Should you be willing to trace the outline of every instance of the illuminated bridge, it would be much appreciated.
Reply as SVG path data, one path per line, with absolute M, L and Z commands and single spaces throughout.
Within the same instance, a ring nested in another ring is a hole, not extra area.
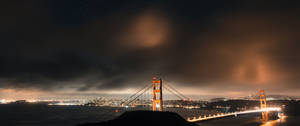
M 168 111 L 175 112 L 184 117 L 187 121 L 192 122 L 196 122 L 213 119 L 234 116 L 243 115 L 241 114 L 261 113 L 263 122 L 268 120 L 268 114 L 271 112 L 281 112 L 281 107 L 267 107 L 266 96 L 264 90 L 259 90 L 258 94 L 259 98 L 260 108 L 252 109 L 247 109 L 243 111 L 228 112 L 220 112 L 216 111 L 212 112 L 202 112 L 196 109 L 190 109 L 189 106 L 192 106 L 192 99 L 179 92 L 176 88 L 167 83 L 163 83 L 163 79 L 154 77 L 151 85 L 147 85 L 140 89 L 135 92 L 135 93 L 128 97 L 125 97 L 117 102 L 118 106 L 115 112 L 127 111 L 136 110 L 141 110 L 164 111 Z M 169 99 L 170 95 L 166 94 L 171 94 L 180 100 L 173 102 L 168 101 L 163 99 Z
M 210 115 L 208 116 L 204 115 L 202 118 L 202 116 L 190 118 L 189 116 L 187 119 L 187 121 L 191 122 L 195 122 L 207 120 L 226 117 L 233 116 L 235 116 L 243 114 L 257 113 L 272 112 L 272 111 L 279 112 L 281 111 L 281 108 L 277 108 L 275 107 L 273 108 L 267 108 L 263 109 L 251 110 L 236 112 L 226 113 L 219 113 L 214 115 Z

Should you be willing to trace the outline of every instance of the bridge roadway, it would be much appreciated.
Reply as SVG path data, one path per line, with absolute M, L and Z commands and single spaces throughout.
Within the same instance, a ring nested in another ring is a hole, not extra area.
M 213 119 L 226 117 L 231 116 L 236 116 L 242 114 L 246 114 L 255 113 L 269 111 L 279 111 L 277 112 L 281 111 L 281 108 L 274 107 L 270 107 L 270 108 L 261 109 L 253 110 L 241 111 L 237 112 L 225 113 L 226 114 L 222 113 L 216 114 L 215 115 L 203 116 L 204 117 L 199 116 L 198 118 L 196 117 L 191 118 L 189 117 L 188 116 L 187 121 L 192 122 L 196 122 L 208 120 Z

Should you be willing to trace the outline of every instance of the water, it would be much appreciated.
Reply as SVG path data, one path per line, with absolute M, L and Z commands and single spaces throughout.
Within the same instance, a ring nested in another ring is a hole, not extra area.
M 201 126 L 299 126 L 300 124 L 300 116 L 287 116 L 284 118 L 279 119 L 275 120 L 270 120 L 266 122 L 261 121 L 260 114 L 249 114 L 247 115 L 242 115 L 235 117 L 231 117 L 219 119 L 203 122 L 197 123 Z
M 106 107 L 101 107 L 79 106 L 58 106 L 36 105 L 29 105 L 31 104 L 26 105 L 20 104 L 22 105 L 15 104 L 17 105 L 0 105 L 0 118 L 1 126 L 57 126 L 73 126 L 77 124 L 88 122 L 97 122 L 111 119 L 119 115 L 114 112 L 114 108 Z
M 49 106 L 45 105 L 25 104 L 15 104 L 13 105 L 0 105 L 0 125 L 3 126 L 74 126 L 77 124 L 89 122 L 96 122 L 108 120 L 112 119 L 116 117 L 122 113 L 114 112 L 116 108 L 106 107 L 79 106 Z M 236 117 L 231 117 L 198 123 L 201 126 L 300 126 L 300 117 L 296 117 L 290 116 L 282 120 L 276 120 L 270 121 L 266 123 L 261 122 L 258 114 L 254 114 L 250 115 L 244 115 Z

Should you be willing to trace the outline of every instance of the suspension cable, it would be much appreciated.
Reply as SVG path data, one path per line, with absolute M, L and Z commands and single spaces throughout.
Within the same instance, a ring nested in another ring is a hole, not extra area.
M 167 87 L 164 87 L 164 88 L 174 95 L 178 97 L 180 100 L 184 100 L 184 97 L 181 96 L 176 93 L 172 90 Z
M 184 95 L 176 89 L 170 85 L 166 83 L 165 84 L 166 86 L 170 88 L 184 98 L 185 99 L 190 100 L 192 99 Z
M 132 95 L 130 97 L 126 98 L 127 99 L 123 98 L 124 99 L 126 99 L 119 104 L 122 105 L 123 104 L 132 98 L 133 97 L 134 97 L 140 93 L 140 92 L 149 87 L 149 85 L 145 85 L 145 86 Z
M 150 86 L 146 86 L 148 87 L 144 89 L 142 93 L 137 96 L 126 104 L 127 105 L 129 105 L 131 102 L 135 101 L 138 97 L 142 95 L 152 87 Z

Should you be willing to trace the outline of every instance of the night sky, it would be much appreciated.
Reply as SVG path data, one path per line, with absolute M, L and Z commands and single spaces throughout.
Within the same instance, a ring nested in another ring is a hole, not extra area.
M 229 96 L 245 96 L 255 93 L 259 88 L 264 89 L 270 94 L 295 95 L 300 96 L 300 1 L 290 1 L 238 0 L 234 1 L 230 0 L 197 0 L 193 1 L 159 0 L 154 1 L 134 0 L 124 1 L 104 0 L 10 0 L 0 2 L 1 9 L 0 32 L 0 91 L 1 97 L 14 98 L 21 96 L 28 96 L 61 93 L 74 93 L 78 94 L 93 93 L 123 93 L 131 89 L 135 89 L 151 82 L 153 76 L 158 75 L 167 83 L 171 84 L 185 94 Z

